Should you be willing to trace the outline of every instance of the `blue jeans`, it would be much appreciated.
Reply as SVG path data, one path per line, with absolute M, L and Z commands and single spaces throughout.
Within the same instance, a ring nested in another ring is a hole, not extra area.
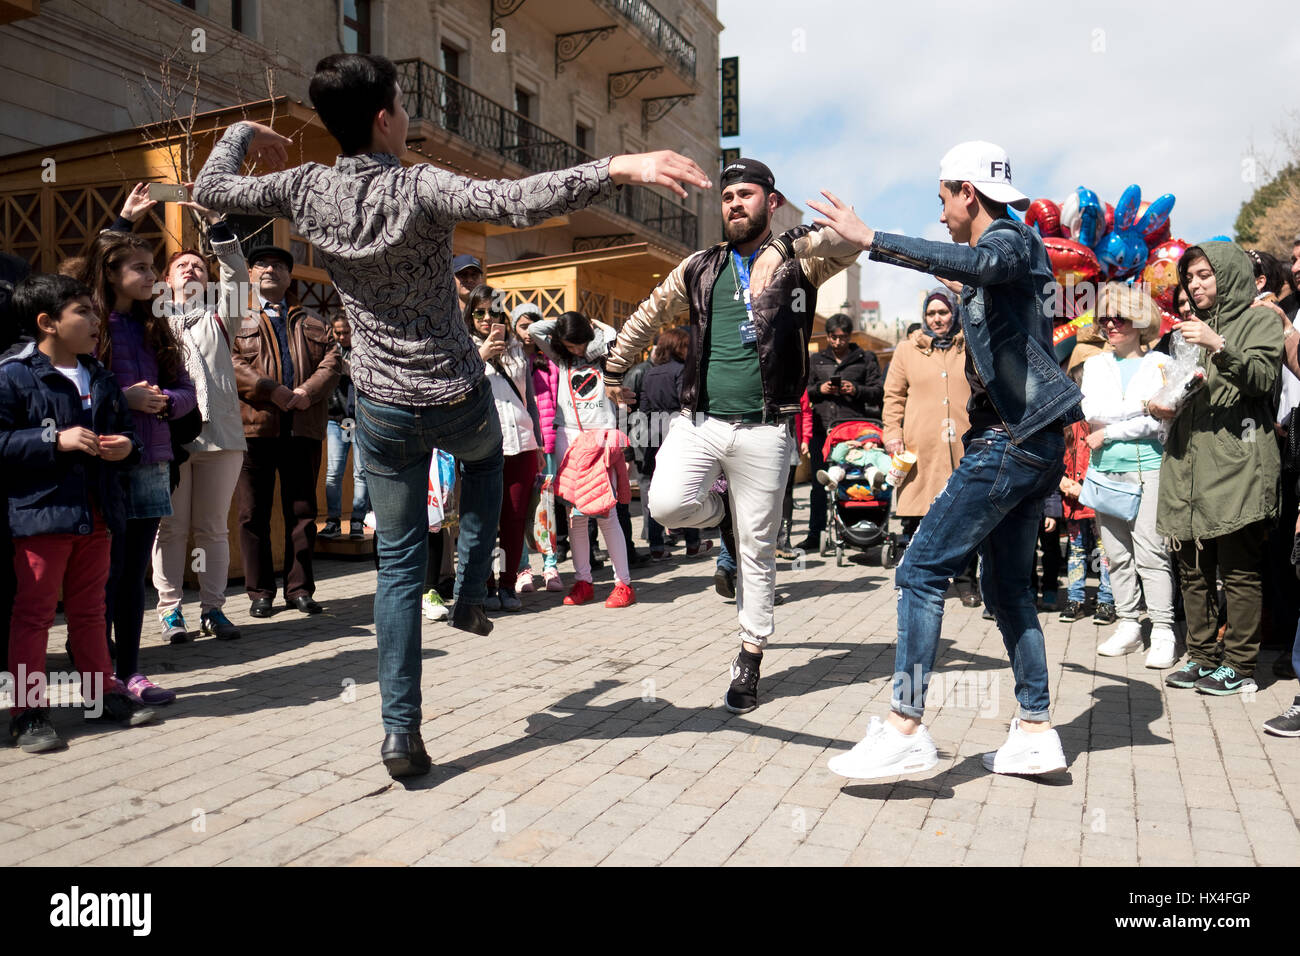
M 342 484 L 350 447 L 353 453 L 353 495 L 350 520 L 362 521 L 369 507 L 366 481 L 362 467 L 361 456 L 355 442 L 346 438 L 340 423 L 329 420 L 327 424 L 327 468 L 325 489 L 327 502 L 327 519 L 341 521 Z
M 503 460 L 501 431 L 489 384 L 485 381 L 456 403 L 425 407 L 396 406 L 358 395 L 356 441 L 364 457 L 375 520 L 379 566 L 374 605 L 383 724 L 387 734 L 418 731 L 421 719 L 421 600 L 428 557 L 427 489 L 429 464 L 435 447 L 453 454 L 462 464 L 456 593 L 459 601 L 467 605 L 483 605 L 500 515 Z
M 1057 428 L 1046 428 L 1015 445 L 1001 429 L 987 429 L 965 435 L 966 451 L 953 475 L 921 521 L 897 571 L 898 632 L 892 706 L 897 713 L 920 720 L 923 715 L 926 686 L 935 661 L 944 608 L 943 598 L 951 580 L 965 570 L 977 549 L 981 558 L 983 600 L 996 619 L 1009 655 L 1022 719 L 1037 721 L 1047 719 L 1050 704 L 1045 646 L 1030 581 L 1043 503 L 1063 474 L 1064 437 Z
M 1085 602 L 1086 598 L 1086 578 L 1096 555 L 1096 568 L 1099 578 L 1096 601 L 1097 605 L 1114 603 L 1106 556 L 1096 533 L 1095 519 L 1072 520 L 1068 521 L 1069 553 L 1067 564 L 1067 597 L 1069 601 Z
M 720 546 L 720 551 L 716 563 L 716 569 L 732 574 L 736 573 L 737 568 L 735 559 L 728 548 L 725 539 L 723 539 Z

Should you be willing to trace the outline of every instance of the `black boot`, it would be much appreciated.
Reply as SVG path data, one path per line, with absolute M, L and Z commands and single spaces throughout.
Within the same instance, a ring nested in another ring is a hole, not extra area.
M 742 647 L 731 667 L 732 680 L 724 701 L 725 708 L 732 713 L 739 714 L 748 713 L 758 706 L 756 690 L 760 674 L 762 653 L 753 654 Z
M 428 772 L 431 768 L 431 761 L 424 746 L 420 732 L 416 730 L 405 733 L 387 733 L 381 749 L 381 759 L 392 778 L 397 778 L 420 775 Z
M 734 560 L 739 564 L 739 555 L 737 551 L 733 528 L 733 523 L 728 494 L 724 493 L 720 496 L 723 504 L 723 516 L 719 523 L 719 532 L 724 544 Z
M 450 626 L 485 636 L 493 630 L 493 622 L 488 618 L 481 605 L 468 605 L 457 602 L 453 607 L 449 620 Z
M 776 556 L 783 560 L 794 560 L 797 556 L 791 543 L 791 523 L 788 519 L 782 522 L 776 549 Z

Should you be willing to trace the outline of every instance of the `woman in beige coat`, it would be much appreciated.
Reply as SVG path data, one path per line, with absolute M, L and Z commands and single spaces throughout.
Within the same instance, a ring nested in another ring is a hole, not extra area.
M 886 450 L 892 455 L 906 448 L 917 455 L 917 462 L 898 489 L 892 511 L 902 519 L 904 535 L 908 540 L 935 498 L 939 495 L 964 453 L 960 440 L 969 427 L 966 407 L 971 392 L 966 378 L 964 341 L 957 318 L 957 297 L 945 287 L 937 287 L 927 295 L 923 305 L 923 325 L 896 348 L 884 384 L 883 424 Z M 976 586 L 976 559 L 955 583 L 964 605 L 972 608 L 980 604 Z

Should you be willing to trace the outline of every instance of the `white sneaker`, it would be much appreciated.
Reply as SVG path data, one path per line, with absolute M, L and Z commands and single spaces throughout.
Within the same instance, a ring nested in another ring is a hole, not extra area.
M 1152 629 L 1151 640 L 1151 646 L 1145 661 L 1145 667 L 1155 669 L 1166 669 L 1175 666 L 1180 659 L 1177 647 L 1177 638 L 1172 629 L 1162 626 L 1157 626 Z
M 432 622 L 446 620 L 449 615 L 449 611 L 438 592 L 431 589 L 422 598 L 422 610 L 425 617 Z
M 533 577 L 531 570 L 525 570 L 520 572 L 517 578 L 515 589 L 516 593 L 529 593 L 534 592 L 535 588 Z
M 854 779 L 868 779 L 922 772 L 932 769 L 939 762 L 936 747 L 925 726 L 921 725 L 914 734 L 906 735 L 873 715 L 864 738 L 849 751 L 830 758 L 828 768 L 838 775 Z
M 1108 657 L 1119 657 L 1142 649 L 1141 628 L 1140 621 L 1124 619 L 1119 621 L 1113 634 L 1097 648 L 1097 655 Z
M 1012 720 L 1008 739 L 998 751 L 984 754 L 981 759 L 986 769 L 999 774 L 1033 775 L 1064 771 L 1067 766 L 1059 736 L 1055 729 L 1033 733 L 1020 729 L 1020 722 L 1017 718 Z

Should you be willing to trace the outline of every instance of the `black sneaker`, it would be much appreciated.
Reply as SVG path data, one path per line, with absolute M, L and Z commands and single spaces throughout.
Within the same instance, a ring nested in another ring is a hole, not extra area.
M 1086 610 L 1083 602 L 1070 600 L 1059 614 L 1058 621 L 1062 623 L 1072 623 L 1081 620 L 1086 614 Z
M 1112 603 L 1101 603 L 1096 606 L 1093 617 L 1093 623 L 1096 625 L 1107 625 L 1114 624 L 1117 620 L 1116 606 Z
M 325 538 L 336 538 L 340 536 L 341 532 L 341 524 L 340 520 L 328 519 L 323 529 L 319 532 L 319 536 Z
M 720 596 L 730 599 L 735 598 L 735 572 L 729 571 L 723 568 L 718 568 L 713 576 L 715 590 Z
M 742 647 L 731 667 L 731 683 L 724 699 L 724 707 L 733 714 L 742 714 L 750 712 L 758 706 L 757 691 L 762 655 L 750 653 Z
M 16 746 L 28 753 L 41 753 L 65 748 L 66 744 L 49 721 L 47 711 L 43 708 L 33 708 L 25 711 L 11 721 L 10 733 L 15 739 Z
M 1219 696 L 1227 696 L 1258 689 L 1257 685 L 1252 676 L 1239 676 L 1231 666 L 1223 664 L 1210 674 L 1199 679 L 1194 685 L 1197 692 Z
M 1287 737 L 1300 737 L 1300 696 L 1298 696 L 1291 707 L 1284 713 L 1263 723 L 1264 730 L 1273 735 Z
M 1182 667 L 1168 676 L 1165 681 L 1166 686 L 1173 688 L 1188 689 L 1195 687 L 1198 681 L 1215 673 L 1215 667 L 1202 666 L 1194 661 L 1189 660 Z
M 134 727 L 149 723 L 156 719 L 156 712 L 138 700 L 120 691 L 109 691 L 104 694 L 100 714 L 92 716 L 88 711 L 85 718 L 88 723 L 113 723 L 128 727 Z
M 806 553 L 814 553 L 820 550 L 821 544 L 821 532 L 810 532 L 803 540 L 796 545 L 796 549 L 800 550 Z
M 351 520 L 349 526 L 349 535 L 352 537 L 365 537 L 365 529 L 364 522 L 359 520 Z

